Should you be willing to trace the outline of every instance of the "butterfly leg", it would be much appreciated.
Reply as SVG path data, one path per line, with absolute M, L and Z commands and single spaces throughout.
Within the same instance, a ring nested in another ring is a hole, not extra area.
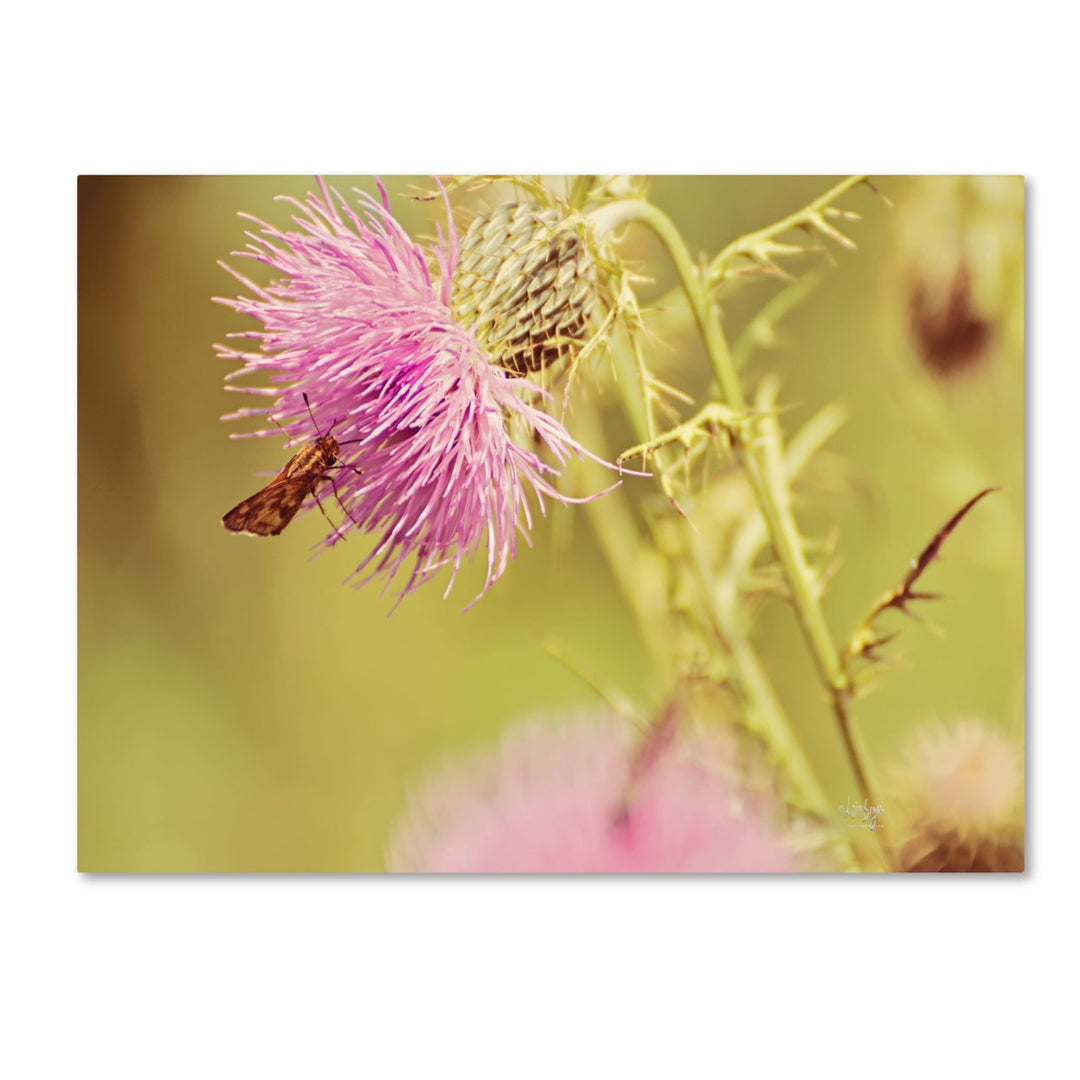
M 316 491 L 312 489 L 311 494 L 323 515 L 330 524 L 334 533 L 342 540 L 344 541 L 346 538 L 340 531 L 329 516 L 319 499 Z
M 337 469 L 346 468 L 350 469 L 360 476 L 364 475 L 362 470 L 357 467 L 347 463 L 343 463 L 331 466 L 327 466 L 328 470 L 332 468 Z
M 352 522 L 359 527 L 359 524 L 345 505 L 341 499 L 333 477 L 328 474 L 324 474 L 324 479 L 330 482 L 339 505 Z

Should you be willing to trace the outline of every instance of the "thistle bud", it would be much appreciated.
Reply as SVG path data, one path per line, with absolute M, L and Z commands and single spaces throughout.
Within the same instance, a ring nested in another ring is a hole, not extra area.
M 966 719 L 948 728 L 924 730 L 916 734 L 901 763 L 892 773 L 892 793 L 899 801 L 899 818 L 906 826 L 900 856 L 901 869 L 916 872 L 1016 872 L 1024 870 L 1024 846 L 1022 825 L 1023 771 L 1020 753 L 1011 740 L 987 727 L 980 719 Z
M 470 329 L 492 363 L 518 374 L 543 370 L 572 353 L 584 342 L 597 296 L 596 271 L 581 221 L 535 203 L 506 203 L 473 221 L 462 242 L 460 260 L 453 281 L 452 309 L 458 321 Z

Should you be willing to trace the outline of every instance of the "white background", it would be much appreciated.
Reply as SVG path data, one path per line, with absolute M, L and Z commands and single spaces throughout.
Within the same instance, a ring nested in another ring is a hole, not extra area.
M 1072 796 L 1078 778 L 1075 550 L 1078 301 L 1075 38 L 1058 5 L 812 3 L 607 5 L 576 3 L 407 5 L 226 3 L 155 6 L 98 2 L 73 11 L 23 5 L 5 15 L 2 248 L 4 440 L 8 464 L 3 530 L 0 924 L 0 1067 L 9 1077 L 482 1076 L 512 1077 L 1055 1076 L 1067 1072 L 1075 1016 L 1077 828 Z M 1028 174 L 1029 561 L 1028 874 L 1000 879 L 391 880 L 384 878 L 81 879 L 75 872 L 75 178 L 78 173 L 308 172 L 330 172 L 1003 172 Z

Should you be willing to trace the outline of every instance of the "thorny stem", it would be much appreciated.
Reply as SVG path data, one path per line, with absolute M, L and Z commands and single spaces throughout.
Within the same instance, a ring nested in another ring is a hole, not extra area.
M 700 533 L 691 520 L 682 518 L 683 531 L 692 552 L 695 571 L 700 581 L 706 606 L 706 615 L 716 638 L 729 655 L 738 677 L 740 687 L 780 768 L 785 770 L 805 807 L 827 821 L 830 815 L 830 804 L 801 746 L 792 731 L 763 666 L 752 646 L 736 625 L 731 604 L 725 601 L 710 568 Z M 612 352 L 620 377 L 618 383 L 631 422 L 640 438 L 652 429 L 644 410 L 630 392 L 629 365 L 626 350 L 615 345 Z M 658 470 L 657 479 L 662 491 L 668 495 L 663 470 Z M 648 389 L 642 380 L 642 392 Z M 635 361 L 641 360 L 635 352 Z
M 846 246 L 854 246 L 839 231 L 830 227 L 825 220 L 825 212 L 840 196 L 860 184 L 868 181 L 866 174 L 846 178 L 820 197 L 801 209 L 781 220 L 754 232 L 743 235 L 724 248 L 712 261 L 705 274 L 706 285 L 711 288 L 720 282 L 733 261 L 740 256 L 749 256 L 755 249 L 768 244 L 777 237 L 790 230 L 801 226 L 815 228 Z
M 609 230 L 624 222 L 637 221 L 649 227 L 665 246 L 673 263 L 704 341 L 723 395 L 728 405 L 736 412 L 745 411 L 745 400 L 728 352 L 727 345 L 701 284 L 686 246 L 674 223 L 658 208 L 642 200 L 622 200 L 603 207 L 593 215 L 594 226 L 600 231 Z M 718 364 L 715 358 L 726 357 L 726 362 Z
M 853 773 L 866 800 L 876 802 L 864 762 L 867 756 L 859 734 L 854 730 L 850 709 L 851 685 L 819 604 L 813 577 L 802 550 L 785 480 L 767 465 L 768 443 L 778 439 L 779 426 L 765 417 L 756 438 L 738 426 L 732 432 L 732 448 L 751 485 L 789 589 L 791 601 L 820 678 L 829 695 Z M 726 404 L 736 413 L 746 414 L 746 402 L 717 312 L 709 298 L 705 278 L 696 271 L 685 242 L 672 221 L 660 209 L 642 200 L 622 200 L 602 208 L 593 218 L 597 229 L 608 230 L 635 221 L 651 229 L 667 249 L 701 334 L 710 364 Z M 818 219 L 829 202 L 865 178 L 850 177 L 806 209 Z M 805 209 L 760 233 L 768 238 L 809 219 Z M 882 830 L 874 831 L 888 854 Z M 738 242 L 724 250 L 735 253 Z
M 810 809 L 827 822 L 829 803 L 800 745 L 794 736 L 762 664 L 749 642 L 735 625 L 730 605 L 721 599 L 703 548 L 700 536 L 688 522 L 686 528 L 693 549 L 694 563 L 706 597 L 707 612 L 717 638 L 729 652 L 747 698 L 757 710 L 762 727 L 775 756 L 777 766 L 786 772 Z
M 740 418 L 725 406 L 715 402 L 710 402 L 700 409 L 693 417 L 658 436 L 650 428 L 648 440 L 621 452 L 617 459 L 620 464 L 638 455 L 644 457 L 677 442 L 689 449 L 695 439 L 719 428 L 725 430 Z

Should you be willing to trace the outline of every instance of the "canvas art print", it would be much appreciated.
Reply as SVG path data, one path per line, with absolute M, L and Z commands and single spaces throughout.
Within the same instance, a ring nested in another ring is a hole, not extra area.
M 1024 859 L 1024 180 L 1013 176 L 387 176 L 375 177 L 82 177 L 79 182 L 79 870 L 91 872 L 696 873 L 1022 872 Z

